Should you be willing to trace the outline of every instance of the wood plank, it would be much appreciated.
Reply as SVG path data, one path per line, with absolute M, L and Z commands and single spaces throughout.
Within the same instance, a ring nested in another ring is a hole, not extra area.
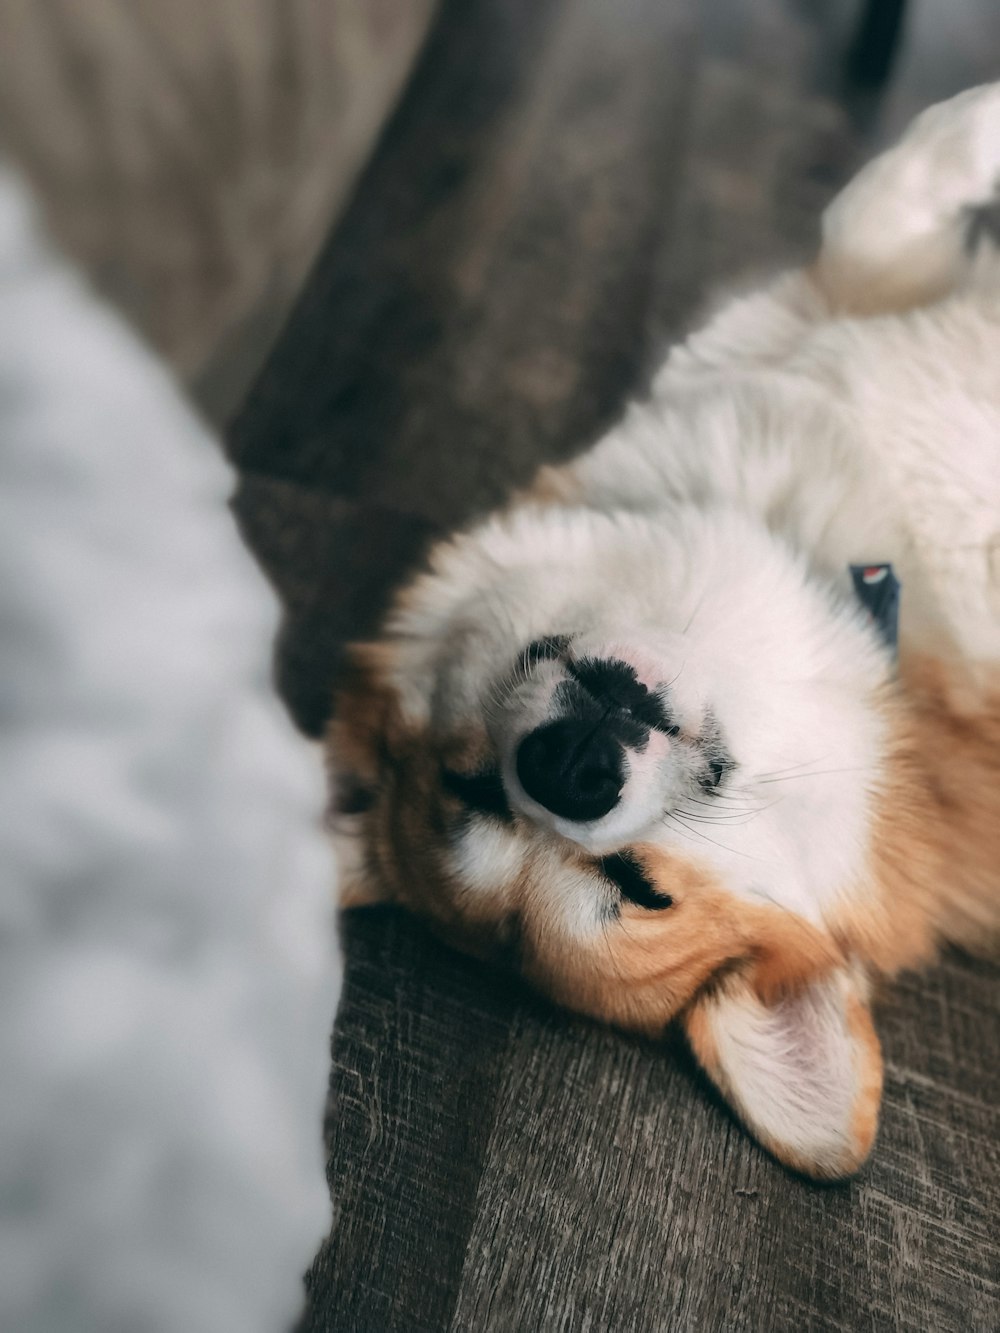
M 599 1330 L 869 1328 L 993 1329 L 1000 1326 L 1000 1242 L 996 1227 L 1000 1187 L 999 1076 L 995 1056 L 1000 1014 L 995 967 L 952 959 L 931 978 L 911 982 L 892 992 L 878 1015 L 889 1067 L 882 1126 L 872 1163 L 856 1181 L 824 1188 L 791 1176 L 756 1147 L 706 1089 L 681 1053 L 619 1036 L 541 1008 L 524 1011 L 512 1032 L 504 1080 L 486 1157 L 453 1330 Z
M 393 908 L 347 912 L 343 929 L 347 963 L 344 1000 L 338 1018 L 328 1114 L 329 1174 L 335 1205 L 335 1222 L 306 1279 L 310 1303 L 298 1333 L 345 1333 L 350 1329 L 408 1333 L 446 1328 L 456 1299 L 468 1234 L 474 1220 L 481 1159 L 489 1136 L 506 1041 L 517 992 L 510 982 L 434 943 L 420 925 Z

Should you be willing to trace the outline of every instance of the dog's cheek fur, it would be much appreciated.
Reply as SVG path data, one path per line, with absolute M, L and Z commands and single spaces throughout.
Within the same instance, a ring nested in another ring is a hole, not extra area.
M 939 943 L 947 941 L 976 952 L 994 952 L 1000 939 L 1000 678 L 978 679 L 962 665 L 924 658 L 903 665 L 904 694 L 892 720 L 892 743 L 881 790 L 875 795 L 868 879 L 844 900 L 846 905 L 831 919 L 831 929 L 844 948 L 863 957 L 876 971 L 889 976 L 932 960 Z
M 672 906 L 655 912 L 623 903 L 618 917 L 590 940 L 571 939 L 529 918 L 526 927 L 525 971 L 532 983 L 563 1005 L 611 1024 L 657 1036 L 711 979 L 735 967 L 752 973 L 758 990 L 764 996 L 775 996 L 837 966 L 843 960 L 835 943 L 800 918 L 771 905 L 746 903 L 725 890 L 712 873 L 695 861 L 651 847 L 635 850 L 655 886 L 672 900 Z
M 929 960 L 942 940 L 981 950 L 996 947 L 1000 909 L 997 876 L 1000 863 L 1000 689 L 994 679 L 984 682 L 962 666 L 924 659 L 904 664 L 902 699 L 891 705 L 891 743 L 880 790 L 873 797 L 870 869 L 865 883 L 844 894 L 844 906 L 831 918 L 832 958 L 840 951 L 845 962 L 828 967 L 817 950 L 814 972 L 798 941 L 781 938 L 779 923 L 772 921 L 758 941 L 757 962 L 706 988 L 685 1015 L 684 1025 L 698 1061 L 760 1142 L 785 1164 L 814 1177 L 835 1178 L 856 1172 L 868 1155 L 875 1137 L 882 1084 L 882 1062 L 862 976 L 845 961 L 851 956 L 887 976 Z
M 451 844 L 440 799 L 438 756 L 422 731 L 404 720 L 391 680 L 394 661 L 390 645 L 376 644 L 353 647 L 341 676 L 333 719 L 325 739 L 334 801 L 328 823 L 338 849 L 341 906 L 346 908 L 393 901 L 420 914 L 445 941 L 478 957 L 494 957 L 511 952 L 510 907 L 495 895 L 468 895 L 456 879 L 448 851 Z M 345 791 L 365 797 L 362 810 L 337 810 L 337 793 Z
M 338 889 L 340 907 L 355 907 L 380 901 L 389 896 L 387 885 L 375 874 L 370 853 L 372 824 L 377 817 L 382 769 L 391 752 L 395 713 L 392 697 L 384 678 L 385 649 L 377 643 L 349 647 L 339 674 L 332 717 L 323 740 L 328 776 L 329 805 L 327 811 L 327 827 L 337 852 L 339 870 Z
M 424 736 L 402 718 L 395 691 L 390 683 L 393 655 L 389 645 L 379 643 L 352 646 L 338 680 L 334 712 L 325 740 L 332 802 L 327 821 L 338 848 L 341 867 L 341 905 L 347 907 L 391 900 L 424 911 L 429 897 L 439 898 L 445 870 L 435 849 L 442 836 L 435 804 L 435 775 L 432 754 Z

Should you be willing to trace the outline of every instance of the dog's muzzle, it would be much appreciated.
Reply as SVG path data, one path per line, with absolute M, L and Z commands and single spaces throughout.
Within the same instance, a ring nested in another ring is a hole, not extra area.
M 634 670 L 624 662 L 588 660 L 567 664 L 569 678 L 557 688 L 555 697 L 560 716 L 528 733 L 521 741 L 516 754 L 516 774 L 525 794 L 556 817 L 575 822 L 590 822 L 603 818 L 617 806 L 628 774 L 627 748 L 645 749 L 652 726 L 667 728 L 661 703 L 637 678 Z

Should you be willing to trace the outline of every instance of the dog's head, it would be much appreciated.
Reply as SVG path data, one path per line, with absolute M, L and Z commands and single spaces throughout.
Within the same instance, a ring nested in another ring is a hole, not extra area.
M 887 657 L 847 593 L 815 579 L 785 545 L 735 513 L 680 510 L 670 517 L 522 507 L 438 548 L 430 570 L 403 594 L 380 642 L 354 653 L 330 740 L 342 814 L 361 851 L 360 897 L 388 895 L 428 916 L 461 948 L 510 959 L 531 982 L 568 1007 L 653 1034 L 680 1014 L 698 1059 L 761 1140 L 783 1160 L 814 1175 L 845 1175 L 868 1155 L 876 1123 L 882 1067 L 861 978 L 835 926 L 866 883 L 872 813 L 886 742 Z

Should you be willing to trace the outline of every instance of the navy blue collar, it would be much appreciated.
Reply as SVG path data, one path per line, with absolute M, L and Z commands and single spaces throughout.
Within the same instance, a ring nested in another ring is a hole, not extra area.
M 895 575 L 891 563 L 868 565 L 850 565 L 850 571 L 855 592 L 860 602 L 881 634 L 894 657 L 898 656 L 898 621 L 901 584 Z

